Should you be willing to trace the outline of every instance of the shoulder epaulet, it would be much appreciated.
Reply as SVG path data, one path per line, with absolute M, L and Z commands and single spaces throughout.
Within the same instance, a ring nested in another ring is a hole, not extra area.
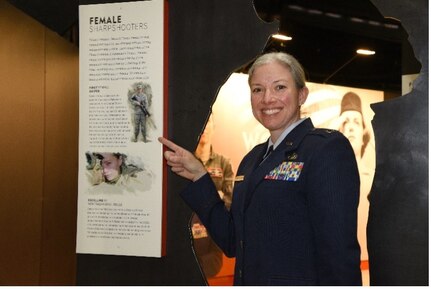
M 336 130 L 325 128 L 313 128 L 309 133 L 309 134 L 318 135 L 322 136 L 327 137 L 333 134 L 340 133 Z

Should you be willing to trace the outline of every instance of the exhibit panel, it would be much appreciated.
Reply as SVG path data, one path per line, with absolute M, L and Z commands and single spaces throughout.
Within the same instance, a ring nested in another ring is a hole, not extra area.
M 165 0 L 143 2 L 84 5 L 80 5 L 80 130 L 78 206 L 77 253 L 138 256 L 147 257 L 162 257 L 165 253 L 165 187 L 163 173 L 162 146 L 156 141 L 157 137 L 164 134 L 166 107 L 165 79 L 167 73 L 165 69 L 165 52 L 168 48 L 165 42 Z

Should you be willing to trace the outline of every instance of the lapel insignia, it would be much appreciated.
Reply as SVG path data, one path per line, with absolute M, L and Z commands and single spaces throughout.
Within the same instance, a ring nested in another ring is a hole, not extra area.
M 302 162 L 294 162 L 288 161 L 290 162 L 284 162 L 282 163 L 270 172 L 263 179 L 274 180 L 293 181 L 297 181 L 301 173 L 304 163 Z
M 243 181 L 244 179 L 244 175 L 239 175 L 241 176 L 236 176 L 234 181 L 236 182 L 239 181 Z

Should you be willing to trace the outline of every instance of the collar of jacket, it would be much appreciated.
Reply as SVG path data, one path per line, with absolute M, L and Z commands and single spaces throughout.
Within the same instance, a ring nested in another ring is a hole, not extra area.
M 251 173 L 246 176 L 245 182 L 247 183 L 246 196 L 243 204 L 244 208 L 247 208 L 253 194 L 259 183 L 263 180 L 265 175 L 272 169 L 279 165 L 282 160 L 286 159 L 288 155 L 298 147 L 308 133 L 314 129 L 314 126 L 310 118 L 307 118 L 286 136 L 285 138 L 262 164 L 255 167 L 255 168 Z M 256 155 L 256 162 L 258 165 L 265 152 L 268 144 L 268 140 L 265 145 L 261 146 L 260 151 Z

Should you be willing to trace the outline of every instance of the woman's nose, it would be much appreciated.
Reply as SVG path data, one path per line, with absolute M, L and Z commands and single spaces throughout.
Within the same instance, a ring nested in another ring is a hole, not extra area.
M 264 94 L 263 97 L 262 102 L 267 103 L 272 101 L 273 99 L 273 95 L 271 90 L 270 89 L 266 89 Z

